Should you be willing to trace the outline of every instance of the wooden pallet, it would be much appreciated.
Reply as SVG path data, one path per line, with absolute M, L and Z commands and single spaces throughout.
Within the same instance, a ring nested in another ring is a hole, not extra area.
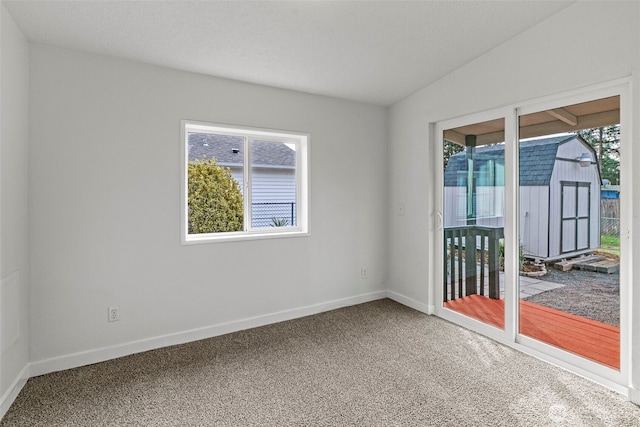
M 610 274 L 615 273 L 619 271 L 619 260 L 611 259 L 598 255 L 591 255 L 589 256 L 579 257 L 559 262 L 554 264 L 554 267 L 562 271 L 568 271 L 574 268 L 582 270 L 600 272 Z
M 573 266 L 581 270 L 592 271 L 610 274 L 615 273 L 619 271 L 619 261 L 611 259 L 604 258 L 601 260 L 586 262 L 577 263 Z

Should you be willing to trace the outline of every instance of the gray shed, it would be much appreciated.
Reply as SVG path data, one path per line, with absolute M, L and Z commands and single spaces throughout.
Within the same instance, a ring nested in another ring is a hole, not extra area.
M 596 250 L 600 245 L 600 173 L 596 163 L 594 150 L 576 134 L 520 142 L 520 237 L 525 257 L 545 260 L 565 258 Z M 444 181 L 445 227 L 458 227 L 472 225 L 503 228 L 504 222 L 504 143 L 475 148 L 473 163 L 475 181 L 471 192 L 467 187 L 468 172 L 467 168 L 468 158 L 464 152 L 451 156 L 445 170 Z

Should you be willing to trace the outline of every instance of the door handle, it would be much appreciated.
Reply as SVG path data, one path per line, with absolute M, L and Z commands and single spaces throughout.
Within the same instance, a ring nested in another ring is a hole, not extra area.
M 443 216 L 441 212 L 439 211 L 436 212 L 437 220 L 436 229 L 440 231 L 443 227 Z

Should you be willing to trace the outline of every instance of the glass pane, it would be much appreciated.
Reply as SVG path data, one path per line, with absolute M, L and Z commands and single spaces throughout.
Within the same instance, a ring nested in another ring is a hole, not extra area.
M 188 234 L 195 234 L 240 231 L 244 230 L 243 177 L 244 153 L 244 137 L 220 134 L 188 132 L 188 156 L 187 175 L 188 203 Z
M 443 285 L 444 307 L 500 328 L 504 328 L 504 276 L 503 272 L 504 236 L 505 159 L 504 146 L 504 118 L 488 122 L 478 123 L 444 131 L 444 224 L 445 258 Z
M 519 176 L 521 260 L 519 333 L 615 369 L 620 367 L 620 349 L 619 318 L 620 314 L 619 281 L 619 163 L 620 126 L 615 121 L 619 115 L 619 97 L 613 97 L 520 116 L 520 146 Z M 594 128 L 582 129 L 579 124 L 588 121 Z
M 251 224 L 252 228 L 291 227 L 297 225 L 296 214 L 296 145 L 291 143 L 251 140 L 251 209 L 252 217 Z

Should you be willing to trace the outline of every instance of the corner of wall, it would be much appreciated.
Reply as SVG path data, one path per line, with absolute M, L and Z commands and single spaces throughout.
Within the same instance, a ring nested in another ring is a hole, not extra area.
M 435 305 L 425 304 L 412 298 L 406 296 L 395 291 L 387 290 L 387 297 L 392 300 L 426 314 L 431 315 L 435 313 Z
M 629 400 L 633 403 L 639 406 L 640 406 L 640 390 L 635 388 L 632 386 L 633 387 L 629 387 L 628 392 Z
M 3 418 L 11 406 L 18 396 L 20 392 L 29 379 L 30 375 L 29 369 L 29 365 L 26 365 L 8 389 L 0 398 L 0 421 Z
M 29 282 L 28 255 L 27 145 L 28 141 L 28 43 L 4 5 L 0 3 L 0 169 L 0 250 L 2 254 L 0 261 L 0 322 L 2 329 L 0 336 L 0 419 L 6 413 L 29 377 L 28 336 L 28 286 Z

